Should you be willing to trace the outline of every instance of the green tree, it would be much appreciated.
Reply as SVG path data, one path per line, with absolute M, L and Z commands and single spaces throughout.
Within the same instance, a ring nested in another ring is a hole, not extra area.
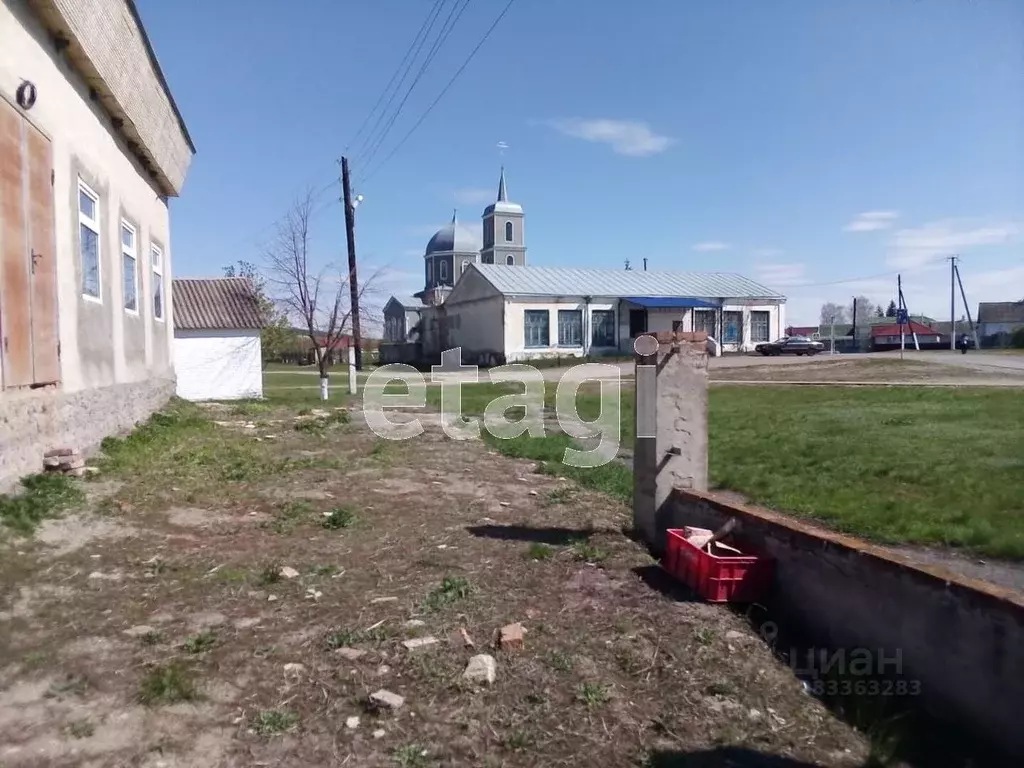
M 891 300 L 885 312 L 885 316 L 889 318 L 893 318 L 897 317 L 897 306 L 895 301 Z
M 261 333 L 261 346 L 263 366 L 272 361 L 280 361 L 285 352 L 293 350 L 297 346 L 298 336 L 289 326 L 287 317 L 267 294 L 266 281 L 254 264 L 239 259 L 235 265 L 224 266 L 223 271 L 225 276 L 247 278 L 252 284 L 256 294 L 264 324 Z

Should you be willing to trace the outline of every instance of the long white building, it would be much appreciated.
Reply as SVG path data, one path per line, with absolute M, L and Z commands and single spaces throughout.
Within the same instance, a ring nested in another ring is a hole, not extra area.
M 549 357 L 575 357 L 632 354 L 632 339 L 641 333 L 673 330 L 706 331 L 715 341 L 715 352 L 753 351 L 755 344 L 785 335 L 785 296 L 741 275 L 726 273 L 584 269 L 528 266 L 526 259 L 523 207 L 509 200 L 503 171 L 496 201 L 483 211 L 483 240 L 455 218 L 431 238 L 425 252 L 425 285 L 414 297 L 392 297 L 386 305 L 382 362 L 435 362 L 444 350 L 460 346 L 464 363 L 497 364 Z

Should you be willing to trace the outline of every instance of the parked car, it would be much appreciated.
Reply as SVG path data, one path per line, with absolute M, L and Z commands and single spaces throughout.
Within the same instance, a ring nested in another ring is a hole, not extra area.
M 804 336 L 786 336 L 771 342 L 759 344 L 755 347 L 755 351 L 766 356 L 772 356 L 784 354 L 794 354 L 798 356 L 806 355 L 812 356 L 824 350 L 824 344 Z

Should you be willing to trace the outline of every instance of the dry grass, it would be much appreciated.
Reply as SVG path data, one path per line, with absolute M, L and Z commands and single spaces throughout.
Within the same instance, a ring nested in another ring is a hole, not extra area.
M 860 765 L 870 751 L 865 739 L 811 698 L 739 615 L 671 591 L 644 550 L 619 532 L 628 519 L 621 501 L 535 470 L 536 461 L 504 457 L 481 441 L 447 441 L 434 426 L 414 442 L 384 446 L 354 423 L 312 432 L 295 431 L 296 408 L 261 409 L 257 429 L 245 427 L 255 415 L 178 406 L 125 442 L 111 444 L 101 473 L 74 514 L 86 528 L 101 520 L 133 535 L 91 537 L 61 557 L 40 543 L 0 544 L 1 657 L 10 662 L 0 670 L 0 743 L 21 747 L 28 760 L 4 754 L 4 766 L 151 765 L 157 760 L 194 766 L 307 765 L 414 766 L 571 766 L 620 766 L 736 748 L 834 766 Z M 470 656 L 483 652 L 496 656 L 498 678 L 492 687 L 468 685 L 461 677 Z M 492 645 L 498 628 L 515 621 L 526 627 L 525 649 L 508 651 Z M 367 707 L 369 695 L 383 687 L 405 697 L 405 706 L 393 714 Z M 403 642 L 430 635 L 439 642 L 409 651 Z M 461 628 L 475 641 L 474 649 L 450 640 Z M 68 680 L 58 699 L 45 698 L 50 687 Z M 357 660 L 346 659 L 341 648 L 363 652 Z

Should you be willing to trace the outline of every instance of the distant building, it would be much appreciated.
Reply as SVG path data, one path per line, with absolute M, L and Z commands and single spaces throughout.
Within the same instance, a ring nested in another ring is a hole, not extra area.
M 995 347 L 1008 346 L 1012 335 L 1018 330 L 1024 327 L 1024 301 L 1018 302 L 985 302 L 979 303 L 978 314 L 978 333 L 981 345 L 985 347 Z
M 872 325 L 870 329 L 871 349 L 875 351 L 883 351 L 895 349 L 899 349 L 901 345 L 907 348 L 914 348 L 914 334 L 916 334 L 916 343 L 922 349 L 949 349 L 949 337 L 928 326 L 910 319 L 908 324 L 902 326 L 893 323 Z
M 174 392 L 170 228 L 167 201 L 180 193 L 195 150 L 132 0 L 6 0 L 0 4 L 0 334 L 0 487 L 42 467 L 44 451 L 58 446 L 87 451 L 107 436 L 130 428 L 164 405 Z
M 384 309 L 384 337 L 381 347 L 381 362 L 436 362 L 442 351 L 461 346 L 464 363 L 495 364 L 540 358 L 632 354 L 632 339 L 646 332 L 675 330 L 708 332 L 718 352 L 752 351 L 756 344 L 782 335 L 785 324 L 785 296 L 738 274 L 538 267 L 527 265 L 523 207 L 509 200 L 503 169 L 495 202 L 482 212 L 482 239 L 455 218 L 431 238 L 424 253 L 425 285 L 413 298 L 391 297 Z
M 261 332 L 263 321 L 257 296 L 250 279 L 236 278 L 187 278 L 174 280 L 174 361 L 177 378 L 177 394 L 182 398 L 195 401 L 255 398 L 262 396 L 262 365 Z

